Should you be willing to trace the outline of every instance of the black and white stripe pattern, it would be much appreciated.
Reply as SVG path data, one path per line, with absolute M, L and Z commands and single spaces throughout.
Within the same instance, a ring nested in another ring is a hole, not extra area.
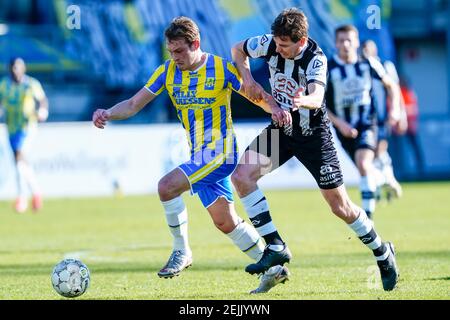
M 374 229 L 372 228 L 368 234 L 359 237 L 360 240 L 368 247 L 373 251 L 374 255 L 378 261 L 382 261 L 386 259 L 389 255 L 389 251 L 386 245 L 381 242 L 381 239 Z
M 261 236 L 264 236 L 271 233 L 276 231 L 276 229 L 272 221 L 269 210 L 262 212 L 252 217 L 250 217 L 250 222 L 251 220 L 252 224 L 256 229 Z M 266 201 L 264 197 L 261 201 Z
M 273 223 L 271 218 L 267 201 L 264 195 L 259 199 L 255 199 L 254 203 L 246 207 L 250 220 L 255 228 L 261 236 L 264 236 L 271 233 L 277 231 Z
M 303 88 L 306 95 L 308 94 L 308 84 L 314 82 L 324 86 L 326 85 L 327 62 L 325 55 L 315 41 L 309 38 L 307 43 L 298 56 L 292 59 L 286 59 L 276 52 L 276 44 L 272 35 L 266 34 L 247 39 L 244 44 L 244 50 L 249 57 L 254 58 L 264 58 L 267 62 L 270 74 L 270 81 L 273 97 L 283 109 L 290 109 L 293 105 L 293 99 L 299 88 Z M 320 126 L 324 120 L 323 114 L 325 104 L 323 100 L 322 108 L 318 111 L 301 108 L 297 111 L 292 112 L 293 122 L 293 134 L 299 134 L 305 136 L 311 135 L 314 128 Z
M 356 128 L 363 126 L 370 126 L 374 124 L 376 119 L 376 111 L 372 87 L 373 83 L 373 79 L 381 80 L 385 74 L 383 67 L 374 61 L 363 60 L 359 60 L 355 63 L 345 63 L 339 57 L 335 56 L 328 62 L 329 77 L 326 98 L 327 107 L 337 116 L 346 121 Z
M 261 191 L 258 189 L 243 198 L 240 198 L 248 215 L 253 225 L 260 236 L 264 238 L 266 244 L 284 244 L 274 224 L 270 215 L 269 208 L 267 201 L 265 197 Z
M 382 241 L 380 237 L 375 230 L 373 226 L 373 222 L 368 218 L 365 212 L 361 210 L 359 215 L 357 219 L 352 223 L 348 226 L 355 232 L 362 243 L 372 250 L 375 257 L 377 261 L 382 261 L 386 259 L 389 255 L 390 251 L 387 247 Z

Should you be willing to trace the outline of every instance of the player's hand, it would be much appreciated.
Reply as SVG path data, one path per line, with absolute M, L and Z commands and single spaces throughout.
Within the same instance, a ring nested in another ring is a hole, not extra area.
M 402 117 L 399 119 L 398 120 L 394 118 L 390 117 L 389 116 L 388 121 L 389 125 L 392 129 L 397 135 L 402 135 L 406 133 L 408 125 L 407 123 L 407 119 L 406 117 Z
M 265 91 L 259 83 L 258 83 L 253 79 L 250 79 L 243 81 L 241 87 L 246 97 L 253 102 L 257 103 L 263 100 L 265 96 Z
M 281 127 L 285 125 L 291 125 L 292 123 L 292 118 L 290 113 L 289 110 L 285 110 L 278 105 L 274 98 L 270 95 L 266 93 L 264 95 L 264 99 L 266 103 L 270 106 L 271 110 L 272 119 L 273 119 L 275 123 Z
M 49 113 L 47 108 L 40 107 L 38 110 L 37 115 L 38 121 L 42 122 L 47 120 L 48 118 Z
M 358 131 L 349 124 L 345 122 L 343 122 L 339 125 L 338 129 L 344 137 L 349 138 L 355 139 L 358 135 Z
M 92 119 L 93 123 L 97 128 L 104 129 L 105 126 L 107 122 L 110 118 L 110 114 L 108 110 L 102 109 L 98 109 L 93 113 L 93 117 Z

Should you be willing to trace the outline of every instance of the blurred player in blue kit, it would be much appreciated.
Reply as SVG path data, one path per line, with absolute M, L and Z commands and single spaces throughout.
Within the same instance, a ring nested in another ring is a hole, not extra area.
M 48 101 L 44 91 L 39 81 L 32 77 L 26 75 L 26 65 L 23 59 L 19 57 L 15 57 L 10 60 L 9 69 L 10 75 L 0 80 L 0 107 L 3 107 L 5 111 L 5 118 L 11 149 L 14 155 L 17 184 L 17 198 L 14 205 L 15 210 L 19 213 L 25 212 L 28 209 L 27 186 L 32 193 L 32 207 L 34 211 L 40 210 L 43 204 L 42 194 L 33 169 L 26 157 L 35 135 L 38 121 L 45 121 L 48 117 Z

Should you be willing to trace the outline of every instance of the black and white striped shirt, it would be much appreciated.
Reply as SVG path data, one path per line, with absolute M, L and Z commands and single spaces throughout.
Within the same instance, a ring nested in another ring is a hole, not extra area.
M 354 63 L 345 63 L 336 55 L 328 61 L 329 74 L 326 95 L 326 103 L 328 108 L 339 118 L 343 119 L 355 128 L 360 128 L 374 125 L 376 121 L 376 110 L 373 95 L 373 79 L 381 80 L 386 74 L 386 72 L 382 65 L 376 59 L 365 60 L 361 59 Z
M 247 55 L 252 58 L 264 58 L 269 66 L 272 95 L 281 107 L 287 109 L 291 108 L 293 104 L 293 99 L 298 89 L 302 87 L 305 94 L 308 94 L 307 84 L 314 82 L 326 86 L 327 76 L 327 60 L 325 55 L 315 41 L 309 38 L 306 46 L 302 50 L 299 55 L 292 59 L 286 59 L 276 52 L 276 44 L 272 35 L 266 34 L 247 39 L 244 44 L 244 50 Z M 325 112 L 325 103 L 323 102 L 321 108 L 316 110 L 309 110 L 301 107 L 298 111 L 291 112 L 293 120 L 293 131 L 294 135 L 299 134 L 303 136 L 308 136 L 312 134 L 314 128 L 320 126 L 326 121 Z

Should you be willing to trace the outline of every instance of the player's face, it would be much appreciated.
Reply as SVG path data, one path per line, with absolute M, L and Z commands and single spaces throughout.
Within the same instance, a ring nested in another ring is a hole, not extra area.
M 25 73 L 26 69 L 24 61 L 21 59 L 16 59 L 10 67 L 10 72 L 12 77 L 15 82 L 20 82 L 22 79 Z
M 167 49 L 171 57 L 174 61 L 177 66 L 180 70 L 189 70 L 196 62 L 197 57 L 196 52 L 199 46 L 195 42 L 190 45 L 183 38 L 178 40 L 174 40 L 166 42 Z
M 302 47 L 303 47 L 306 42 L 306 38 L 303 38 L 297 42 L 293 42 L 288 36 L 279 36 L 281 37 L 275 36 L 274 40 L 276 44 L 276 52 L 280 54 L 283 58 L 288 59 L 292 59 L 296 57 L 300 52 Z
M 353 31 L 350 31 L 346 32 L 339 32 L 336 36 L 336 46 L 340 58 L 346 59 L 350 56 L 354 56 L 357 55 L 357 51 L 359 47 L 359 40 L 357 34 Z

